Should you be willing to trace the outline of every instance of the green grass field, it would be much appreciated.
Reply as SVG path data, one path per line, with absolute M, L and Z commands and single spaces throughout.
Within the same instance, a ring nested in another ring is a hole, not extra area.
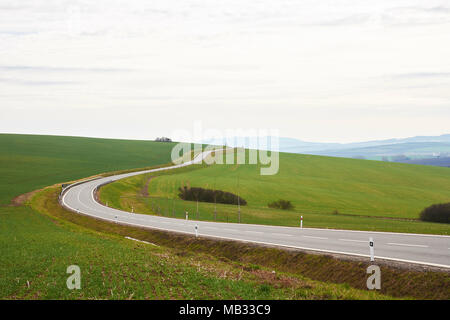
M 66 212 L 56 203 L 60 187 L 47 188 L 37 193 L 28 204 L 17 206 L 8 205 L 13 197 L 45 186 L 80 178 L 110 170 L 128 169 L 166 163 L 169 159 L 171 145 L 151 142 L 62 137 L 14 135 L 0 135 L 0 156 L 1 162 L 0 201 L 0 299 L 241 299 L 365 299 L 390 298 L 379 293 L 355 289 L 345 284 L 336 284 L 314 281 L 297 274 L 278 273 L 274 276 L 271 269 L 245 263 L 235 263 L 202 253 L 179 251 L 167 247 L 144 244 L 129 240 L 106 228 L 105 232 L 93 231 L 96 220 Z M 82 289 L 72 291 L 66 288 L 67 267 L 74 264 L 81 267 Z M 70 222 L 64 218 L 84 220 L 85 226 L 76 221 Z
M 421 210 L 431 204 L 450 201 L 450 170 L 445 168 L 372 161 L 281 153 L 280 158 L 280 169 L 278 174 L 273 176 L 261 176 L 258 165 L 215 165 L 180 169 L 169 174 L 160 174 L 148 181 L 150 175 L 129 178 L 103 187 L 101 193 L 101 200 L 111 206 L 127 210 L 133 206 L 135 212 L 152 214 L 153 213 L 184 218 L 184 211 L 188 210 L 192 218 L 197 218 L 197 203 L 178 200 L 178 188 L 182 185 L 224 190 L 241 195 L 249 204 L 241 207 L 241 221 L 247 223 L 298 226 L 301 214 L 304 218 L 304 225 L 312 227 L 423 233 L 450 234 L 450 226 L 445 224 L 420 222 L 416 220 Z M 217 221 L 237 222 L 237 207 L 229 205 L 217 205 Z M 290 200 L 296 209 L 287 211 L 267 208 L 267 203 L 280 199 Z M 199 218 L 205 220 L 214 220 L 214 204 L 199 203 Z M 149 197 L 142 197 L 142 189 L 148 184 Z M 337 210 L 339 214 L 333 214 Z
M 8 204 L 12 198 L 21 194 L 56 183 L 69 181 L 104 172 L 145 167 L 170 162 L 170 152 L 174 144 L 148 141 L 121 140 L 73 137 L 28 135 L 0 134 L 0 205 Z

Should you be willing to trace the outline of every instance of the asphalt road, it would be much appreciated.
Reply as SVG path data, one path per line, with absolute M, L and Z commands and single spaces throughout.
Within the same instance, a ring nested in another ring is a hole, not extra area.
M 192 164 L 192 162 L 199 162 L 209 154 L 205 153 L 196 157 L 193 161 L 169 167 L 124 174 L 89 181 L 74 185 L 65 191 L 61 201 L 64 206 L 73 211 L 98 218 L 119 223 L 183 233 L 195 235 L 195 226 L 198 226 L 198 236 L 205 236 L 287 247 L 341 254 L 369 257 L 369 238 L 373 237 L 374 243 L 375 259 L 385 259 L 450 268 L 450 236 L 393 233 L 305 228 L 271 226 L 186 220 L 126 212 L 104 206 L 98 203 L 94 198 L 94 191 L 99 185 L 135 175 L 163 170 L 168 170 Z M 307 220 L 303 223 L 307 227 Z

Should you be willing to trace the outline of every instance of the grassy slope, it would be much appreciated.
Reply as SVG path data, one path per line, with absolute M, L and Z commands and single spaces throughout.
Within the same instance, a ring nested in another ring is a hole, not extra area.
M 169 198 L 160 200 L 136 198 L 147 181 L 147 177 L 135 177 L 103 187 L 101 194 L 102 201 L 119 208 L 128 209 L 133 205 L 136 212 L 151 213 L 159 206 L 162 214 L 172 214 L 172 198 L 177 198 L 177 189 L 182 183 L 208 188 L 214 188 L 237 193 L 237 177 L 239 176 L 239 194 L 248 201 L 248 206 L 242 208 L 242 221 L 246 223 L 255 223 L 298 226 L 300 215 L 304 216 L 305 226 L 407 232 L 450 234 L 450 226 L 444 224 L 430 223 L 394 219 L 416 219 L 423 208 L 431 204 L 450 201 L 450 170 L 446 168 L 431 167 L 371 161 L 291 154 L 280 154 L 280 170 L 276 176 L 261 176 L 257 165 L 215 165 L 197 170 L 183 169 L 174 174 L 166 175 L 151 180 L 149 184 L 149 194 L 154 197 Z M 218 220 L 237 222 L 237 208 L 232 206 L 218 205 Z M 267 208 L 267 203 L 280 198 L 292 201 L 296 208 L 292 211 L 285 211 Z M 175 212 L 181 218 L 185 209 L 195 216 L 196 204 L 174 200 Z M 213 219 L 214 205 L 200 203 L 200 219 Z M 335 209 L 339 211 L 338 215 L 331 214 Z M 119 198 L 121 194 L 130 198 Z
M 0 205 L 7 204 L 15 196 L 56 183 L 78 179 L 103 172 L 143 167 L 170 162 L 170 152 L 173 144 L 147 141 L 120 140 L 72 137 L 27 135 L 0 134 L 0 175 L 1 179 L 0 186 Z
M 192 186 L 213 187 L 216 180 L 216 188 L 237 193 L 237 178 L 239 174 L 240 194 L 252 207 L 265 208 L 268 202 L 281 198 L 291 200 L 298 209 L 304 212 L 328 213 L 336 209 L 343 213 L 350 214 L 408 218 L 416 218 L 421 209 L 434 203 L 450 201 L 450 171 L 446 168 L 418 166 L 393 163 L 290 154 L 282 153 L 280 157 L 280 169 L 278 175 L 268 176 L 260 176 L 258 166 L 246 165 L 217 165 L 201 170 L 197 170 L 153 180 L 150 186 L 150 191 L 163 193 L 165 190 L 173 192 L 173 185 L 177 186 L 188 180 Z

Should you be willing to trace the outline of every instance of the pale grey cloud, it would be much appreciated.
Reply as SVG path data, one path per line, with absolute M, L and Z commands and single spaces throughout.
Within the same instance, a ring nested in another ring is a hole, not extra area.
M 45 73 L 48 72 L 82 72 L 80 73 L 88 72 L 86 73 L 95 72 L 105 73 L 114 72 L 126 72 L 131 71 L 131 69 L 121 68 L 94 68 L 72 67 L 66 67 L 44 66 L 40 66 L 18 65 L 13 65 L 9 66 L 5 65 L 0 65 L 0 71 L 12 71 L 39 72 Z
M 397 74 L 388 76 L 391 78 L 398 79 L 420 79 L 441 78 L 446 78 L 450 77 L 450 72 L 415 72 L 413 73 Z
M 0 83 L 17 85 L 28 86 L 52 86 L 69 85 L 80 84 L 80 82 L 72 81 L 50 81 L 40 80 L 36 81 L 23 79 L 11 78 L 0 78 Z
M 0 127 L 2 131 L 26 131 L 44 133 L 146 138 L 170 134 L 173 128 L 190 128 L 193 121 L 200 120 L 218 127 L 243 127 L 250 125 L 283 129 L 282 134 L 304 139 L 345 141 L 440 133 L 447 130 L 449 121 L 450 79 L 450 5 L 447 0 L 285 0 L 273 1 L 230 0 L 186 1 L 166 0 L 102 0 L 92 1 L 0 0 Z

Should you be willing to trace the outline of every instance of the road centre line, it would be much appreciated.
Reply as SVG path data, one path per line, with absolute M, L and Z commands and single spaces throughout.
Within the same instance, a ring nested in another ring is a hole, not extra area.
M 309 236 L 303 236 L 303 237 L 315 239 L 323 239 L 321 240 L 329 239 L 324 237 Z
M 420 245 L 410 244 L 394 243 L 386 243 L 389 245 L 403 246 L 416 247 L 422 247 L 426 248 L 429 246 L 425 245 Z
M 362 240 L 346 239 L 337 239 L 340 241 L 355 242 L 366 243 L 369 241 Z

